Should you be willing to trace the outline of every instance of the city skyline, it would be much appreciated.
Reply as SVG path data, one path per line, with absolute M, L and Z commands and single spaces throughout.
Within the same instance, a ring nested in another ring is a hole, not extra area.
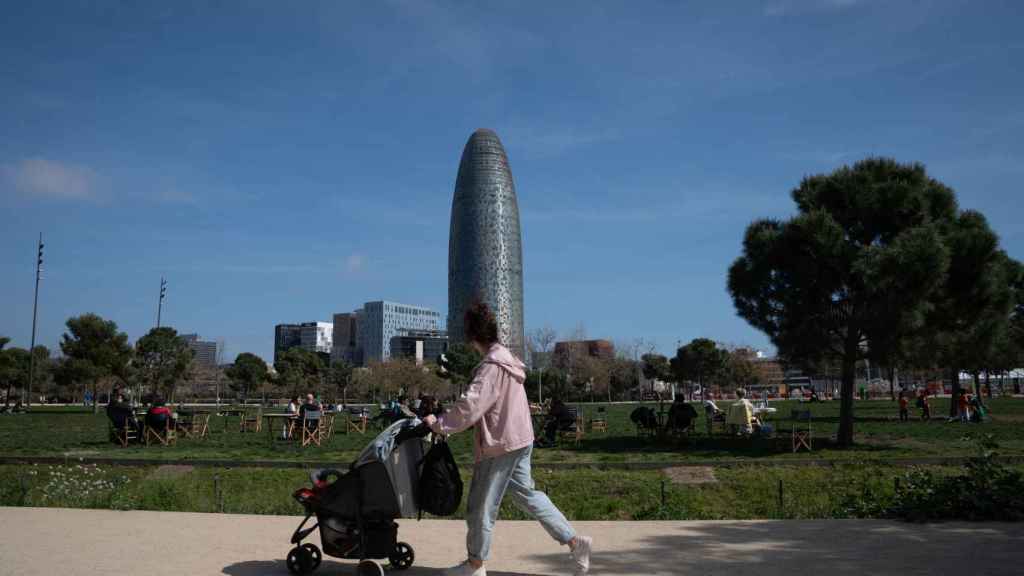
M 38 343 L 55 349 L 68 317 L 92 311 L 116 322 L 134 341 L 155 325 L 159 279 L 169 280 L 161 324 L 226 342 L 226 361 L 243 351 L 273 358 L 271 327 L 282 322 L 323 319 L 369 297 L 416 303 L 446 315 L 449 202 L 465 135 L 484 125 L 496 130 L 513 160 L 523 233 L 525 329 L 549 325 L 566 337 L 582 322 L 587 336 L 625 342 L 644 337 L 665 354 L 696 336 L 771 350 L 767 338 L 737 317 L 724 283 L 748 222 L 761 217 L 787 218 L 795 210 L 788 194 L 802 179 L 875 154 L 927 165 L 929 174 L 955 189 L 962 207 L 983 211 L 1011 257 L 1024 260 L 1024 206 L 1015 201 L 1024 153 L 1024 78 L 1010 73 L 1024 57 L 1015 3 L 943 3 L 786 1 L 694 6 L 481 7 L 428 2 L 346 6 L 330 3 L 248 10 L 241 7 L 21 5 L 0 21 L 0 90 L 9 96 L 0 114 L 6 135 L 0 139 L 0 333 L 24 348 L 30 340 L 36 241 L 42 231 L 47 257 L 39 297 Z

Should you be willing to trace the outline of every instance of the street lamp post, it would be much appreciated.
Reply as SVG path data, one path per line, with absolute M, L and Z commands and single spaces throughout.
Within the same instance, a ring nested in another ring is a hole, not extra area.
M 167 282 L 163 277 L 161 277 L 160 286 L 158 305 L 158 314 L 157 318 L 156 327 L 159 328 L 161 324 L 162 304 L 165 298 Z
M 42 233 L 40 232 L 39 236 L 37 256 L 37 267 L 36 271 L 32 330 L 30 348 L 30 370 L 27 388 L 27 392 L 26 411 L 30 411 L 32 402 L 32 386 L 34 378 L 34 372 L 35 356 L 34 351 L 36 338 L 37 316 L 39 286 L 41 277 L 43 260 L 43 253 L 44 245 L 42 241 Z

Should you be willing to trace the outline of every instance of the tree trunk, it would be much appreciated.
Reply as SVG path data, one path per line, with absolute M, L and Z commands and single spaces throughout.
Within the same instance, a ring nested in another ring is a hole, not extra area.
M 986 397 L 990 399 L 992 398 L 992 391 L 991 386 L 990 373 L 986 370 L 985 385 L 986 393 Z
M 889 367 L 890 392 L 891 398 L 892 401 L 896 401 L 895 384 L 895 367 Z
M 957 404 L 956 399 L 960 391 L 959 374 L 959 368 L 952 368 L 949 375 L 951 387 L 951 392 L 949 412 L 949 417 L 954 419 L 957 415 Z
M 840 415 L 840 423 L 837 438 L 838 445 L 843 448 L 853 446 L 854 408 L 854 399 L 856 372 L 856 346 L 851 350 L 849 345 L 842 362 L 842 371 Z
M 98 380 L 94 382 L 93 393 L 93 415 L 98 414 L 98 387 L 99 383 Z

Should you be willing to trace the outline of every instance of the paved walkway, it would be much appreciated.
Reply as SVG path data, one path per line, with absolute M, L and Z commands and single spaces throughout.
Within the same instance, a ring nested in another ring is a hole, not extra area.
M 716 575 L 799 576 L 969 574 L 973 576 L 1019 574 L 1024 563 L 1024 525 L 949 523 L 925 526 L 879 521 L 761 521 L 753 522 L 580 522 L 577 528 L 596 537 L 596 550 L 592 575 Z M 288 574 L 282 559 L 289 548 L 288 539 L 300 520 L 294 517 L 18 508 L 0 508 L 0 574 L 26 576 L 117 574 L 259 576 Z M 548 539 L 545 532 L 533 522 L 499 522 L 489 572 L 492 576 L 533 576 L 571 573 L 566 551 Z M 401 522 L 399 538 L 415 546 L 416 564 L 404 576 L 439 575 L 439 569 L 463 557 L 464 523 L 457 521 L 405 521 Z M 354 563 L 326 558 L 316 575 L 354 574 Z

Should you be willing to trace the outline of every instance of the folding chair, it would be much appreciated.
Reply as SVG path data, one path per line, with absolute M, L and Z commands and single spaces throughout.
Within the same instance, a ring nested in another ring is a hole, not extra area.
M 260 432 L 262 427 L 262 405 L 257 411 L 255 417 L 251 417 L 248 411 L 244 413 L 240 422 L 240 431 L 243 432 L 249 431 Z
M 115 441 L 123 447 L 127 447 L 131 441 L 140 439 L 140 428 L 134 414 L 131 410 L 112 407 L 108 407 L 107 411 L 108 419 L 110 426 L 110 438 Z
M 597 415 L 590 420 L 590 427 L 592 432 L 601 431 L 607 433 L 607 423 L 606 408 L 602 406 L 596 409 Z
M 328 441 L 333 433 L 335 415 L 330 413 L 324 412 L 321 417 L 321 421 L 319 426 L 320 434 L 320 442 Z
M 202 439 L 208 435 L 208 427 L 210 416 L 208 413 L 196 413 L 186 418 L 180 419 L 177 424 L 178 431 L 187 438 L 193 438 Z
M 561 439 L 573 439 L 574 445 L 578 445 L 584 434 L 584 422 L 582 416 L 577 408 L 573 407 L 567 407 L 567 412 L 573 417 L 572 424 L 560 424 L 558 431 L 558 437 Z
M 792 449 L 794 453 L 798 452 L 801 448 L 805 448 L 808 452 L 812 451 L 813 440 L 812 417 L 810 410 L 793 410 L 791 414 L 792 424 L 791 435 Z
M 174 444 L 176 440 L 175 428 L 170 417 L 165 415 L 161 418 L 151 418 L 147 416 L 144 431 L 144 439 L 147 447 L 152 440 L 165 446 Z
M 354 431 L 365 435 L 369 418 L 365 410 L 359 409 L 349 409 L 348 418 L 346 424 L 346 434 L 350 431 Z
M 321 412 L 318 410 L 312 410 L 308 409 L 303 411 L 301 431 L 301 441 L 303 448 L 314 442 L 317 446 L 321 446 L 321 433 L 320 429 L 321 419 Z
M 113 439 L 123 447 L 127 448 L 132 441 L 136 441 L 140 439 L 138 426 L 134 421 L 130 421 L 126 419 L 123 423 L 121 427 L 118 427 L 111 421 L 111 435 Z

